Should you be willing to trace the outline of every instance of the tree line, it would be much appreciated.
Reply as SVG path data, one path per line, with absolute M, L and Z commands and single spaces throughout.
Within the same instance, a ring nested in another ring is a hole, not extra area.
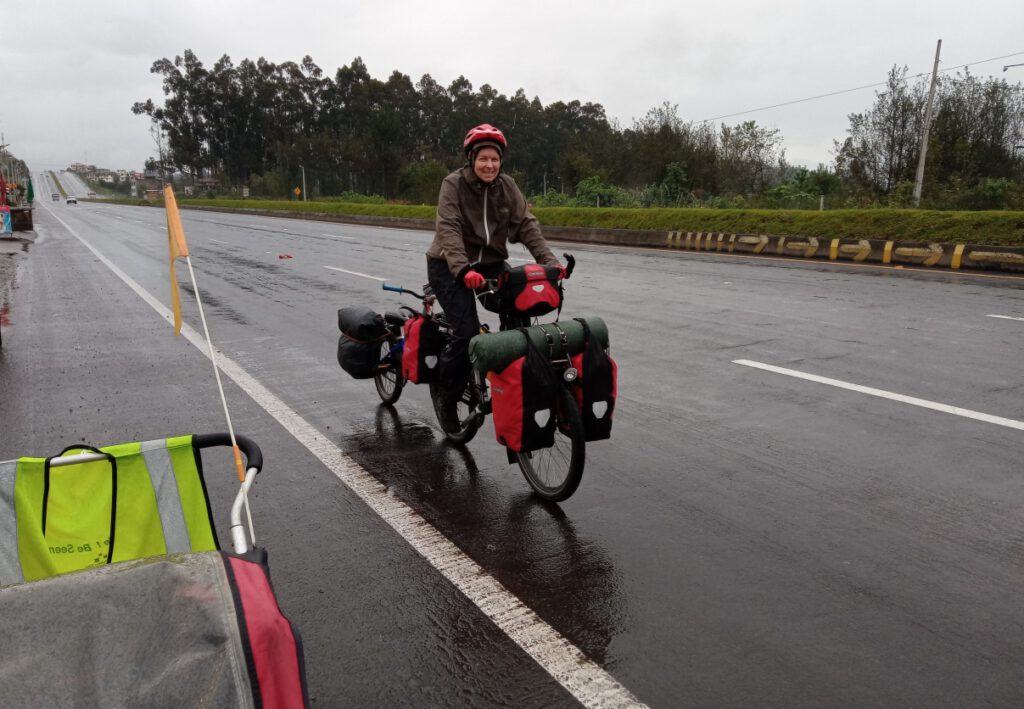
M 921 144 L 928 79 L 908 80 L 906 68 L 891 70 L 885 90 L 876 93 L 874 106 L 850 116 L 846 138 L 835 141 L 835 163 L 810 169 L 788 164 L 780 132 L 748 120 L 732 126 L 682 120 L 675 105 L 664 102 L 626 128 L 607 117 L 602 105 L 574 100 L 543 104 L 520 89 L 508 97 L 486 83 L 477 89 L 462 75 L 445 88 L 426 73 L 416 82 L 396 70 L 384 81 L 372 77 L 360 57 L 328 76 L 307 55 L 300 63 L 245 59 L 236 65 L 225 55 L 208 69 L 191 50 L 178 57 L 155 61 L 150 71 L 162 77 L 164 100 L 159 105 L 151 99 L 133 104 L 133 113 L 150 117 L 160 146 L 158 158 L 147 165 L 216 179 L 221 192 L 248 186 L 254 195 L 283 196 L 300 184 L 304 172 L 311 197 L 372 195 L 418 203 L 434 204 L 442 177 L 463 163 L 460 143 L 468 127 L 487 121 L 502 128 L 511 142 L 505 165 L 534 203 L 550 205 L 612 206 L 730 206 L 817 208 L 823 196 L 829 206 L 908 205 Z M 939 81 L 930 133 L 922 205 L 944 208 L 1024 208 L 1024 88 L 1001 80 L 976 78 L 965 71 Z

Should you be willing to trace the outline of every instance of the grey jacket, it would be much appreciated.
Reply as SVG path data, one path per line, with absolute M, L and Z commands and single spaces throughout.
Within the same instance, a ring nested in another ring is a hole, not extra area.
M 453 276 L 459 281 L 472 263 L 493 264 L 505 261 L 508 257 L 507 243 L 523 243 L 539 264 L 558 266 L 559 262 L 547 246 L 537 220 L 530 212 L 524 196 L 512 178 L 502 172 L 490 185 L 479 181 L 470 165 L 448 174 L 442 184 L 439 196 L 434 239 L 426 253 L 429 257 L 445 260 Z

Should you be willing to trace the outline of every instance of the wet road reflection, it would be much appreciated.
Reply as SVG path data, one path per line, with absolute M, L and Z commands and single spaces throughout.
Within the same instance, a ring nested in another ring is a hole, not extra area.
M 11 310 L 13 297 L 12 292 L 17 286 L 17 272 L 20 256 L 29 252 L 32 240 L 24 238 L 0 237 L 0 327 L 6 327 L 12 324 Z
M 577 534 L 572 521 L 558 505 L 546 503 L 527 491 L 517 468 L 506 466 L 481 468 L 470 450 L 447 444 L 435 429 L 418 421 L 406 420 L 395 408 L 379 405 L 372 425 L 336 441 L 349 455 L 434 526 L 588 656 L 599 663 L 606 662 L 610 641 L 621 631 L 626 614 L 626 600 L 616 568 L 602 546 Z

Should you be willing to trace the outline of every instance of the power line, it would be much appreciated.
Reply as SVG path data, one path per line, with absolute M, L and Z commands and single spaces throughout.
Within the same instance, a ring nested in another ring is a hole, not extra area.
M 852 88 L 845 89 L 809 97 L 757 108 L 742 111 L 699 120 L 698 123 L 703 123 L 788 106 L 839 95 L 887 85 L 886 81 Z M 938 73 L 943 73 L 967 67 L 991 62 L 1017 56 L 1024 55 L 1024 51 L 953 66 L 942 70 Z M 912 79 L 928 75 L 928 71 L 908 77 Z

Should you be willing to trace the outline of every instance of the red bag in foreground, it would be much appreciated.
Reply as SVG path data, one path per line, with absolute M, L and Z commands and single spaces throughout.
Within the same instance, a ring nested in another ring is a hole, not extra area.
M 600 344 L 592 338 L 589 326 L 583 318 L 575 318 L 583 327 L 585 344 L 583 352 L 571 357 L 571 364 L 578 372 L 577 384 L 572 389 L 584 426 L 585 441 L 600 440 L 610 438 L 612 419 L 617 393 L 617 364 Z
M 515 452 L 525 452 L 553 446 L 556 421 L 557 385 L 549 363 L 524 332 L 527 345 L 526 355 L 515 360 L 501 371 L 488 374 L 492 398 L 492 410 L 497 441 Z

